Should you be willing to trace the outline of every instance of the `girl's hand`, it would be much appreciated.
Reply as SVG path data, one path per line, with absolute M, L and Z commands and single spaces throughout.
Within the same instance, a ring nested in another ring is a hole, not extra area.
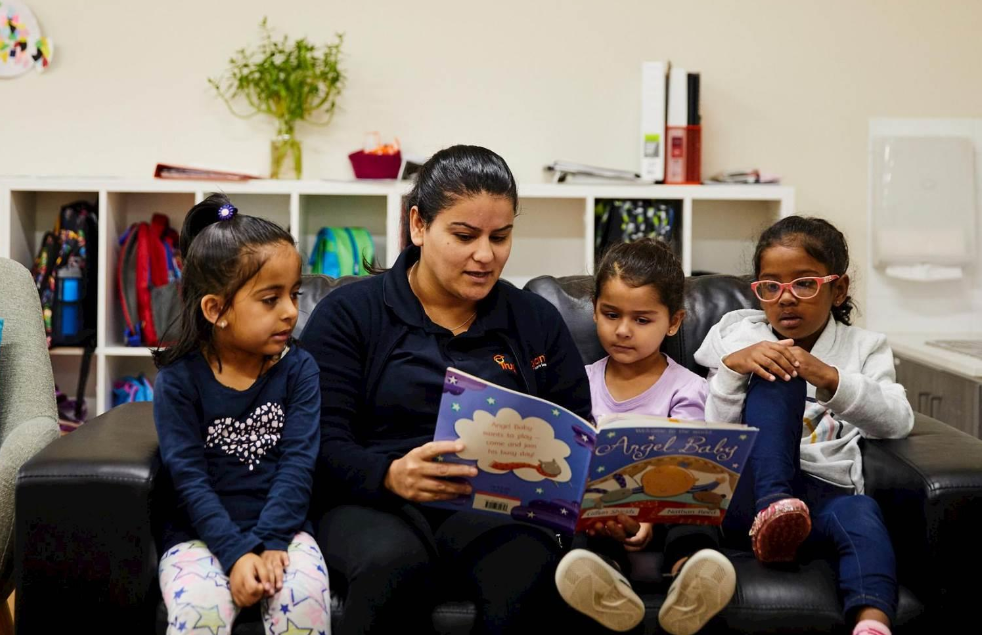
M 790 350 L 798 363 L 798 371 L 802 378 L 817 388 L 825 389 L 833 395 L 838 389 L 839 377 L 837 369 L 823 362 L 809 352 L 794 345 Z
M 253 605 L 261 599 L 265 591 L 272 589 L 267 568 L 261 557 L 252 553 L 247 553 L 237 560 L 230 573 L 230 588 L 235 604 L 241 608 L 245 608 Z
M 593 527 L 586 530 L 589 536 L 605 535 L 624 544 L 625 549 L 629 551 L 641 551 L 650 542 L 652 535 L 652 525 L 648 523 L 640 523 L 628 516 L 622 514 L 605 522 L 596 522 Z
M 282 589 L 284 570 L 289 564 L 289 558 L 286 551 L 272 550 L 268 550 L 263 552 L 261 557 L 267 568 L 270 578 L 273 593 L 267 592 L 267 596 L 270 597 Z
M 386 488 L 404 499 L 417 502 L 447 500 L 471 494 L 471 485 L 464 483 L 456 483 L 445 479 L 477 476 L 477 467 L 436 461 L 442 454 L 457 453 L 464 451 L 464 444 L 460 441 L 434 441 L 413 449 L 403 457 L 392 462 L 385 477 L 384 484 Z
M 797 377 L 799 361 L 791 351 L 793 340 L 787 339 L 776 342 L 762 341 L 730 354 L 722 358 L 722 363 L 735 372 L 746 375 L 755 374 L 769 381 L 774 381 L 778 376 L 788 382 L 793 377 Z

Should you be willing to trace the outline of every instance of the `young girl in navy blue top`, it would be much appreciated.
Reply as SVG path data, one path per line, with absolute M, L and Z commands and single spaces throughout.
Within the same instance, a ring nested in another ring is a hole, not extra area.
M 224 195 L 213 195 L 193 207 L 185 219 L 180 245 L 185 259 L 182 281 L 182 309 L 176 345 L 153 353 L 159 371 L 155 384 L 154 415 L 163 462 L 173 481 L 179 505 L 165 527 L 159 582 L 168 613 L 168 635 L 208 629 L 213 633 L 229 633 L 240 610 L 260 602 L 266 632 L 328 633 L 330 600 L 326 568 L 307 521 L 310 492 L 319 445 L 319 369 L 308 354 L 292 344 L 301 279 L 301 259 L 290 234 L 270 221 L 240 214 Z

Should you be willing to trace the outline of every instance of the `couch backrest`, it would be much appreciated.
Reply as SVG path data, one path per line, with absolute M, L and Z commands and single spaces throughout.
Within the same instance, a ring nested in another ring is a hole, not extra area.
M 327 296 L 330 292 L 339 287 L 366 278 L 354 276 L 345 276 L 337 279 L 318 274 L 309 274 L 302 276 L 301 291 L 298 307 L 298 320 L 293 332 L 294 337 L 300 338 L 309 317 L 320 300 Z
M 752 292 L 747 278 L 725 275 L 708 275 L 686 278 L 684 304 L 687 313 L 682 328 L 677 334 L 665 340 L 661 349 L 677 362 L 705 377 L 706 369 L 696 364 L 692 357 L 710 329 L 727 312 L 743 308 L 760 308 Z M 593 316 L 593 278 L 589 276 L 575 276 L 563 277 L 541 276 L 530 281 L 524 288 L 543 297 L 556 306 L 569 327 L 584 363 L 591 363 L 606 355 L 597 337 Z M 334 279 L 321 275 L 304 275 L 298 321 L 294 331 L 294 336 L 299 337 L 311 312 L 321 299 L 340 286 L 365 279 L 351 276 Z

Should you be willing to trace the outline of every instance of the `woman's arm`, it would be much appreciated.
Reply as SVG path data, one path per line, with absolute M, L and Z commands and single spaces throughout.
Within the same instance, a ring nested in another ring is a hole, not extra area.
M 394 458 L 368 451 L 358 440 L 357 427 L 368 423 L 360 420 L 364 395 L 364 370 L 368 363 L 368 337 L 361 325 L 370 320 L 371 316 L 362 315 L 360 321 L 349 305 L 335 293 L 326 297 L 317 305 L 304 331 L 302 342 L 304 347 L 313 357 L 319 370 L 319 383 L 321 396 L 320 415 L 320 444 L 319 463 L 333 492 L 339 488 L 348 496 L 361 500 L 378 499 L 386 494 L 384 480 L 390 464 Z

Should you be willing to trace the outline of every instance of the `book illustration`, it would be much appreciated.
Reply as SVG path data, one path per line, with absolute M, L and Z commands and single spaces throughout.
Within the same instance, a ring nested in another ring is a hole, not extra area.
M 559 531 L 572 531 L 578 516 L 586 468 L 593 448 L 595 433 L 589 424 L 559 406 L 493 385 L 454 369 L 447 369 L 435 440 L 463 440 L 466 449 L 459 453 L 445 455 L 440 459 L 477 466 L 478 476 L 468 479 L 473 489 L 472 495 L 436 504 L 453 509 L 471 509 L 508 515 L 515 519 L 546 526 Z
M 652 499 L 670 499 L 718 507 L 723 500 L 732 497 L 738 475 L 716 464 L 697 457 L 684 457 L 677 455 L 657 458 L 627 466 L 607 477 L 588 482 L 583 508 L 600 508 L 611 503 L 622 503 Z
M 465 444 L 465 450 L 456 455 L 462 459 L 476 461 L 478 469 L 493 474 L 502 474 L 510 472 L 524 481 L 537 482 L 547 479 L 560 483 L 569 482 L 571 475 L 570 465 L 565 460 L 571 453 L 569 445 L 555 438 L 552 426 L 546 421 L 537 417 L 523 417 L 515 409 L 505 407 L 496 411 L 479 409 L 473 412 L 473 419 L 461 418 L 455 422 L 454 428 L 458 436 Z

